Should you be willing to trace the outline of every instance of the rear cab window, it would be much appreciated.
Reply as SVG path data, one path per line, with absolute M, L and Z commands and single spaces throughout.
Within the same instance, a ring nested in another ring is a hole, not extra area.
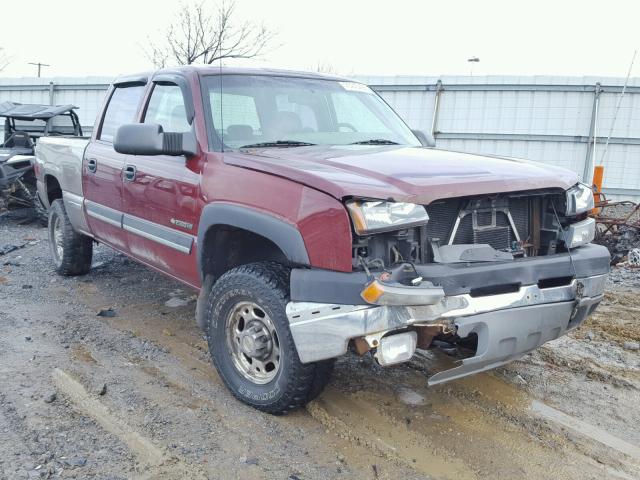
M 237 141 L 251 140 L 254 135 L 262 135 L 261 123 L 258 114 L 254 97 L 247 95 L 228 93 L 221 93 L 216 91 L 212 91 L 210 97 L 211 112 L 217 112 L 215 121 L 223 131 L 224 137 L 239 140 Z M 221 117 L 224 110 L 224 119 Z
M 112 94 L 104 114 L 98 139 L 105 142 L 112 143 L 118 128 L 122 125 L 133 122 L 141 99 L 144 92 L 145 86 L 141 85 L 134 85 L 136 86 L 117 87 Z

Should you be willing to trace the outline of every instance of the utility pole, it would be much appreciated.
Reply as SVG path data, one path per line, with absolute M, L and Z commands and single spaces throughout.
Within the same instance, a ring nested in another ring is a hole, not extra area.
M 38 73 L 37 75 L 39 79 L 41 76 L 41 67 L 47 67 L 51 65 L 47 64 L 46 64 L 39 62 L 33 63 L 35 62 L 29 62 L 29 64 L 34 65 L 38 67 Z

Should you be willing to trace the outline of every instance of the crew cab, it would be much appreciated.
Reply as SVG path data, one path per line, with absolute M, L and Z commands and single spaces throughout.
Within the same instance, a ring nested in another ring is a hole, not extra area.
M 435 149 L 428 135 L 414 131 L 368 86 L 346 79 L 302 72 L 189 66 L 118 78 L 110 88 L 90 139 L 45 137 L 37 144 L 36 163 L 39 194 L 49 208 L 49 233 L 52 255 L 60 275 L 84 275 L 91 267 L 93 242 L 100 242 L 199 291 L 195 317 L 207 336 L 212 360 L 225 384 L 237 398 L 263 411 L 280 414 L 305 404 L 320 392 L 327 381 L 335 358 L 351 350 L 374 358 L 383 366 L 409 361 L 418 349 L 447 347 L 457 355 L 451 367 L 434 373 L 428 381 L 432 385 L 503 365 L 580 325 L 602 299 L 610 261 L 606 248 L 591 244 L 595 232 L 592 191 L 571 171 L 523 160 L 476 155 Z

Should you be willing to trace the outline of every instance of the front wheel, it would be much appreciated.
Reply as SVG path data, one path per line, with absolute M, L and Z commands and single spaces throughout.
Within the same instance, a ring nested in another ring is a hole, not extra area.
M 72 276 L 85 274 L 90 270 L 93 250 L 93 240 L 89 237 L 75 231 L 67 215 L 62 199 L 57 199 L 51 205 L 48 220 L 48 227 L 49 241 L 57 273 L 66 276 Z
M 260 410 L 273 414 L 283 414 L 293 409 L 303 406 L 319 394 L 328 381 L 333 363 L 329 361 L 306 364 L 300 362 L 290 330 L 285 310 L 288 299 L 289 271 L 278 263 L 262 262 L 237 267 L 224 274 L 213 286 L 209 294 L 205 316 L 208 342 L 213 362 L 225 384 L 238 399 Z

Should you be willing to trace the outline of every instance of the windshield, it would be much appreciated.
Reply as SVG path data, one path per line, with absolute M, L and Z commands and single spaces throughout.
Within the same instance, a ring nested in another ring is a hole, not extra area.
M 305 78 L 257 75 L 224 75 L 204 77 L 204 85 L 210 106 L 211 124 L 227 149 L 257 146 L 302 146 L 306 145 L 393 144 L 419 146 L 420 142 L 392 109 L 368 87 L 359 83 Z

